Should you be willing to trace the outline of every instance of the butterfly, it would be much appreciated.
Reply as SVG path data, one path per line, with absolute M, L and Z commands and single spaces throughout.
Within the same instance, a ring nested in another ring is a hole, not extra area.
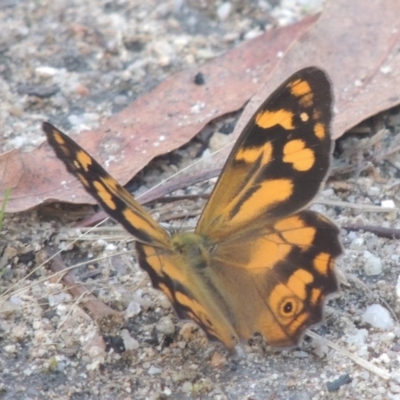
M 73 140 L 49 123 L 43 122 L 43 129 L 50 144 L 58 157 L 111 217 L 117 221 L 136 238 L 136 251 L 140 267 L 148 273 L 153 286 L 166 295 L 180 318 L 193 320 L 203 329 L 209 338 L 222 342 L 232 352 L 238 342 L 248 340 L 256 333 L 261 334 L 270 345 L 276 347 L 289 347 L 298 343 L 306 329 L 322 321 L 324 303 L 328 295 L 338 290 L 334 261 L 342 253 L 338 227 L 322 214 L 305 209 L 318 192 L 326 177 L 330 166 L 332 144 L 330 134 L 330 125 L 333 99 L 330 82 L 325 72 L 315 67 L 308 67 L 297 72 L 288 79 L 267 98 L 244 128 L 230 154 L 194 231 L 170 233 L 163 229 L 139 203 L 87 153 Z

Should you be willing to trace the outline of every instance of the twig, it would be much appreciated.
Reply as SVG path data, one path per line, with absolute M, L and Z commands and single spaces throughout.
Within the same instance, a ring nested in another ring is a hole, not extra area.
M 389 372 L 381 368 L 380 368 L 366 360 L 356 355 L 351 353 L 347 350 L 334 343 L 329 340 L 322 337 L 314 332 L 307 330 L 306 335 L 315 339 L 323 341 L 326 345 L 347 357 L 360 366 L 365 369 L 386 380 L 390 379 L 391 375 Z
M 400 208 L 392 207 L 387 207 L 377 206 L 368 204 L 348 203 L 350 202 L 331 200 L 322 200 L 316 199 L 315 203 L 336 207 L 350 208 L 362 210 L 366 212 L 400 212 Z
M 346 225 L 341 227 L 344 229 L 350 231 L 360 231 L 369 232 L 375 234 L 376 236 L 391 239 L 400 239 L 400 229 L 391 228 L 387 228 L 379 226 L 367 225 Z
M 83 284 L 79 284 L 77 283 L 73 274 L 63 262 L 59 254 L 53 258 L 50 267 L 53 272 L 60 273 L 65 270 L 65 274 L 63 275 L 62 280 L 68 290 L 75 298 L 83 297 L 85 299 L 81 301 L 95 319 L 98 319 L 112 315 L 118 316 L 123 315 L 119 312 L 114 310 L 90 293 L 90 290 L 86 288 Z

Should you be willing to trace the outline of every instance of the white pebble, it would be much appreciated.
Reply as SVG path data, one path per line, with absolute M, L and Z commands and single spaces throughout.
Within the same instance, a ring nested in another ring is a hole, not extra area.
M 395 208 L 395 204 L 393 200 L 382 200 L 381 202 L 381 206 L 384 208 Z
M 253 29 L 245 33 L 244 38 L 246 40 L 250 40 L 255 38 L 259 36 L 263 33 L 258 27 L 257 29 Z
M 182 386 L 182 392 L 187 393 L 191 392 L 193 387 L 192 383 L 188 381 L 185 381 Z
M 141 310 L 141 307 L 139 303 L 135 301 L 131 301 L 128 306 L 125 312 L 125 319 L 128 319 L 133 317 L 139 314 Z
M 21 308 L 17 302 L 7 301 L 3 301 L 1 304 L 0 311 L 2 315 L 2 316 L 6 316 L 8 317 L 12 315 L 13 313 L 17 313 L 18 310 L 19 312 Z M 13 300 L 17 300 L 16 296 Z
M 39 76 L 44 77 L 51 77 L 55 76 L 58 72 L 59 71 L 55 68 L 47 66 L 40 66 L 42 67 L 38 67 L 35 69 L 35 73 Z
M 369 324 L 373 327 L 378 328 L 384 330 L 388 330 L 392 328 L 394 324 L 392 317 L 387 309 L 378 304 L 373 304 L 367 308 L 362 317 L 363 321 Z
M 105 251 L 112 252 L 116 251 L 117 247 L 116 245 L 112 243 L 108 243 L 105 247 Z
M 172 390 L 170 388 L 166 387 L 165 387 L 163 391 L 163 394 L 167 396 L 167 397 L 171 396 L 172 392 Z
M 63 303 L 68 300 L 68 296 L 66 293 L 62 292 L 59 293 L 51 295 L 48 296 L 48 301 L 50 306 L 52 307 L 57 306 Z
M 82 117 L 74 114 L 70 114 L 67 119 L 70 124 L 75 127 L 81 125 L 83 122 Z
M 364 269 L 365 273 L 369 276 L 378 275 L 382 272 L 382 262 L 381 258 L 377 257 L 366 250 L 364 253 L 365 260 Z
M 162 371 L 162 369 L 158 367 L 152 366 L 150 366 L 149 370 L 148 368 L 148 373 L 149 375 L 153 375 L 160 374 Z
M 359 329 L 355 334 L 351 335 L 347 335 L 347 336 L 346 340 L 348 344 L 354 344 L 360 346 L 365 344 L 365 341 L 368 336 L 368 331 L 365 329 Z
M 391 374 L 391 378 L 397 382 L 398 383 L 400 383 L 400 372 L 398 371 L 393 371 Z
M 380 69 L 380 72 L 383 74 L 388 74 L 392 72 L 392 67 L 388 65 L 384 66 L 383 65 Z
M 225 21 L 228 17 L 230 13 L 232 8 L 232 4 L 229 2 L 224 2 L 218 7 L 217 11 L 217 15 L 220 21 Z
M 400 256 L 397 254 L 392 254 L 390 257 L 391 260 L 397 263 L 398 262 L 400 261 Z
M 209 143 L 209 147 L 212 153 L 220 150 L 229 144 L 232 140 L 230 136 L 219 132 L 215 132 L 211 137 Z
M 5 347 L 4 345 L 4 350 L 6 353 L 13 354 L 17 352 L 16 346 L 14 345 L 6 345 Z
M 378 196 L 380 194 L 381 190 L 379 187 L 375 186 L 371 186 L 368 190 L 368 194 L 371 196 Z
M 350 249 L 353 250 L 359 251 L 363 250 L 365 243 L 364 239 L 360 237 L 356 237 L 352 242 L 350 245 Z
M 392 332 L 387 332 L 380 335 L 380 341 L 383 343 L 389 343 L 393 341 L 396 337 L 396 335 Z
M 127 329 L 123 329 L 122 331 L 121 329 L 121 335 L 120 335 L 123 340 L 125 348 L 128 351 L 133 350 L 137 350 L 139 347 L 139 343 L 136 339 L 132 338 L 128 330 Z
M 85 113 L 82 115 L 82 119 L 84 123 L 92 124 L 95 123 L 99 122 L 100 118 L 100 114 L 96 113 Z
M 175 326 L 172 321 L 169 317 L 163 317 L 160 321 L 160 322 L 156 324 L 156 330 L 166 335 L 172 335 L 175 331 Z

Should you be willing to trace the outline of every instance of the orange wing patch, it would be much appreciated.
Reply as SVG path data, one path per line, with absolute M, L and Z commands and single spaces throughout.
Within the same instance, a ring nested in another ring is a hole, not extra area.
M 273 127 L 279 125 L 285 129 L 288 130 L 294 129 L 293 120 L 294 114 L 290 111 L 282 109 L 277 111 L 262 111 L 258 113 L 255 120 L 257 125 L 261 128 L 265 129 Z
M 315 155 L 312 149 L 306 147 L 306 143 L 302 140 L 298 139 L 289 141 L 284 147 L 283 151 L 284 155 L 283 162 L 293 164 L 293 168 L 298 171 L 306 171 L 310 170 L 313 166 L 315 162 Z
M 308 108 L 313 106 L 313 103 L 314 95 L 309 83 L 309 82 L 299 79 L 289 84 L 290 89 L 292 95 L 299 98 L 299 103 L 303 106 Z
M 321 123 L 316 123 L 314 127 L 314 134 L 320 139 L 324 139 L 326 134 L 326 130 L 324 125 Z

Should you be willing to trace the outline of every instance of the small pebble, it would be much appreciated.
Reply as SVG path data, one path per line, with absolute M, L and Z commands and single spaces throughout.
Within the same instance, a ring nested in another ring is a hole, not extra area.
M 225 21 L 228 17 L 230 13 L 232 8 L 232 4 L 229 2 L 224 2 L 218 7 L 217 11 L 217 15 L 220 21 Z
M 311 400 L 312 398 L 309 393 L 305 390 L 302 390 L 295 393 L 290 396 L 289 400 Z
M 350 249 L 353 250 L 360 251 L 364 249 L 365 242 L 363 238 L 357 237 L 352 241 L 352 242 L 350 245 Z M 350 233 L 349 236 L 350 238 Z
M 168 397 L 171 396 L 172 392 L 172 390 L 170 388 L 166 387 L 165 387 L 163 391 L 163 394 Z
M 4 350 L 6 353 L 13 354 L 17 352 L 16 346 L 14 345 L 6 345 L 5 347 L 4 345 Z
M 169 317 L 163 317 L 156 325 L 156 330 L 166 335 L 170 335 L 174 334 L 175 330 L 175 326 L 172 321 Z
M 365 341 L 368 336 L 368 331 L 365 329 L 359 329 L 355 334 L 351 335 L 347 335 L 347 336 L 346 340 L 348 344 L 354 344 L 360 346 L 365 344 Z
M 385 65 L 381 67 L 380 70 L 381 73 L 386 75 L 387 74 L 391 73 L 392 71 L 392 67 L 389 65 Z
M 57 306 L 67 301 L 69 298 L 68 294 L 64 293 L 65 292 L 61 292 L 56 294 L 50 295 L 48 297 L 48 301 L 50 306 L 52 307 Z
M 90 95 L 90 91 L 88 87 L 87 87 L 81 83 L 78 83 L 75 89 L 77 94 L 79 94 L 81 96 L 85 97 Z
M 139 347 L 139 343 L 136 339 L 132 338 L 128 330 L 127 329 L 123 329 L 122 331 L 121 329 L 121 337 L 123 340 L 125 347 L 126 350 L 128 351 L 133 350 L 137 350 Z
M 379 360 L 383 363 L 388 364 L 390 363 L 390 359 L 388 355 L 389 354 L 384 353 L 380 355 Z
M 391 382 L 390 385 L 390 391 L 393 393 L 400 393 L 400 385 L 396 384 Z
M 375 186 L 371 186 L 368 190 L 368 195 L 371 196 L 378 196 L 381 192 L 381 191 L 380 187 Z
M 224 147 L 228 145 L 232 140 L 230 136 L 219 132 L 215 132 L 211 137 L 209 143 L 209 147 L 212 153 L 213 152 L 220 150 Z
M 364 270 L 366 274 L 366 275 L 370 276 L 379 275 L 382 271 L 382 259 L 374 255 L 367 251 L 365 251 L 364 254 L 365 259 Z
M 393 332 L 386 332 L 388 333 L 383 333 L 380 337 L 381 342 L 385 342 L 388 343 L 393 342 L 396 336 L 395 335 Z
M 328 382 L 327 385 L 328 392 L 331 392 L 339 390 L 340 387 L 351 382 L 352 380 L 351 376 L 348 374 L 344 374 L 337 378 L 336 380 Z
M 150 366 L 149 370 L 148 368 L 148 373 L 149 375 L 153 375 L 160 374 L 162 371 L 162 369 L 158 367 L 152 366 Z
M 59 71 L 55 68 L 47 66 L 40 66 L 42 67 L 38 67 L 35 69 L 35 73 L 39 76 L 44 77 L 51 77 L 55 76 L 58 72 Z
M 399 385 L 400 383 L 400 371 L 393 371 L 391 374 L 391 378 L 397 382 Z
M 133 318 L 134 316 L 138 315 L 141 311 L 141 307 L 139 303 L 135 301 L 131 301 L 125 311 L 125 319 Z
M 73 127 L 81 125 L 83 123 L 82 119 L 83 118 L 79 116 L 74 114 L 70 114 L 67 118 L 68 121 Z
M 224 365 L 226 365 L 227 361 L 226 357 L 222 354 L 218 352 L 215 352 L 212 357 L 210 361 L 210 363 L 213 367 L 221 369 Z
M 21 325 L 17 325 L 12 329 L 10 337 L 11 338 L 14 340 L 21 341 L 25 338 L 26 334 L 26 327 Z
M 115 105 L 124 105 L 128 104 L 129 100 L 129 98 L 127 96 L 123 95 L 117 95 L 113 100 Z
M 393 200 L 382 200 L 381 202 L 381 206 L 385 208 L 395 208 L 395 204 Z
M 187 393 L 191 392 L 193 386 L 191 382 L 187 381 L 185 381 L 182 386 L 182 392 Z
M 304 351 L 299 350 L 297 351 L 293 351 L 293 353 L 292 353 L 294 357 L 301 358 L 308 358 L 309 356 L 309 354 L 308 353 Z
M 388 310 L 379 304 L 373 304 L 367 308 L 362 317 L 362 320 L 375 328 L 378 328 L 383 330 L 387 330 L 391 329 L 394 325 L 393 320 Z
M 16 314 L 18 314 L 18 310 L 19 312 L 21 309 L 17 302 L 7 301 L 3 301 L 2 305 L 1 306 L 1 312 L 4 317 L 9 317 L 15 313 Z

